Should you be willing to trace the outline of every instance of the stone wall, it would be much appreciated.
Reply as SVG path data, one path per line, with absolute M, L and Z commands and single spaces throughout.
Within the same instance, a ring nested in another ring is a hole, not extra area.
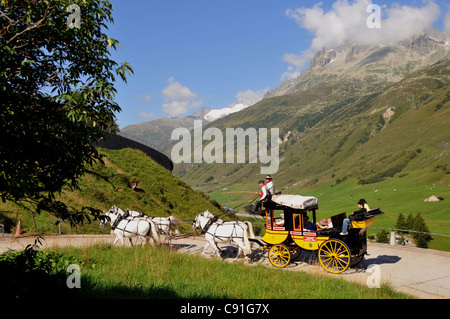
M 119 135 L 105 132 L 106 138 L 100 141 L 95 145 L 102 148 L 116 150 L 128 147 L 129 148 L 141 150 L 143 152 L 157 163 L 165 168 L 171 172 L 173 171 L 173 163 L 171 159 L 166 155 L 148 146 L 136 141 L 126 137 Z

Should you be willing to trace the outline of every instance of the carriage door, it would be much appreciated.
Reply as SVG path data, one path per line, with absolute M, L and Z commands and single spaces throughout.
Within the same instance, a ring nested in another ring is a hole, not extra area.
M 272 230 L 273 228 L 272 222 L 273 220 L 273 210 L 271 210 L 267 209 L 266 212 L 266 229 L 268 229 Z
M 293 214 L 293 231 L 296 232 L 302 232 L 302 214 Z M 298 234 L 301 235 L 301 234 L 302 233 Z

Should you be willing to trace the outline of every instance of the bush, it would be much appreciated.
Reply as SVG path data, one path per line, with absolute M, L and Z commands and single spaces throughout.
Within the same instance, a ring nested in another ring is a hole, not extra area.
M 384 229 L 382 229 L 377 235 L 377 242 L 380 243 L 389 243 L 389 232 Z
M 66 282 L 68 274 L 65 269 L 71 264 L 82 264 L 72 258 L 51 252 L 36 250 L 30 245 L 25 250 L 17 252 L 7 252 L 0 255 L 0 271 L 1 275 L 0 282 L 0 286 L 8 298 L 19 299 L 62 298 L 73 297 L 77 293 L 76 290 L 68 288 Z

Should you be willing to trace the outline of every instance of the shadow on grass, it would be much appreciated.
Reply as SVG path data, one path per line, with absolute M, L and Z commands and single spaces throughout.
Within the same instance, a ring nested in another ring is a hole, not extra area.
M 211 297 L 202 295 L 182 296 L 175 291 L 171 289 L 163 287 L 129 287 L 128 285 L 121 283 L 114 283 L 107 286 L 98 284 L 88 276 L 83 276 L 82 279 L 81 288 L 77 289 L 79 298 L 94 299 L 184 299 L 188 298 L 197 299 L 210 299 Z

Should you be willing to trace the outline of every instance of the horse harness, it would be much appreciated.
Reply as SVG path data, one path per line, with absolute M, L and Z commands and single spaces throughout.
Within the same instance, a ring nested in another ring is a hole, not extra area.
M 136 219 L 148 222 L 147 220 L 143 219 L 139 216 L 130 216 L 126 214 L 124 215 L 119 215 L 119 216 L 114 222 L 111 226 L 111 230 L 115 230 L 116 229 L 132 234 L 138 234 L 136 230 L 136 232 L 131 232 L 133 231 L 126 230 L 126 228 L 130 222 L 134 221 Z M 119 228 L 117 227 L 118 225 L 122 220 L 126 220 L 127 221 L 126 225 L 122 228 Z M 151 226 L 149 231 L 150 233 L 151 231 Z
M 209 234 L 216 238 L 220 239 L 222 241 L 226 241 L 223 239 L 229 239 L 230 243 L 232 240 L 232 237 L 224 236 L 220 236 L 216 234 L 217 230 L 218 230 L 219 226 L 223 226 L 224 222 L 223 220 L 219 219 L 219 217 L 218 216 L 214 216 L 214 217 L 210 219 L 202 230 L 202 234 Z M 244 232 L 246 231 L 244 228 L 237 223 L 233 223 L 233 229 L 231 233 L 232 236 L 234 234 L 233 233 L 237 235 L 236 227 L 238 226 L 238 227 L 242 228 Z M 210 227 L 215 223 L 218 225 L 215 229 L 214 233 L 213 233 L 209 231 Z M 233 238 L 244 238 L 242 237 L 234 236 Z

